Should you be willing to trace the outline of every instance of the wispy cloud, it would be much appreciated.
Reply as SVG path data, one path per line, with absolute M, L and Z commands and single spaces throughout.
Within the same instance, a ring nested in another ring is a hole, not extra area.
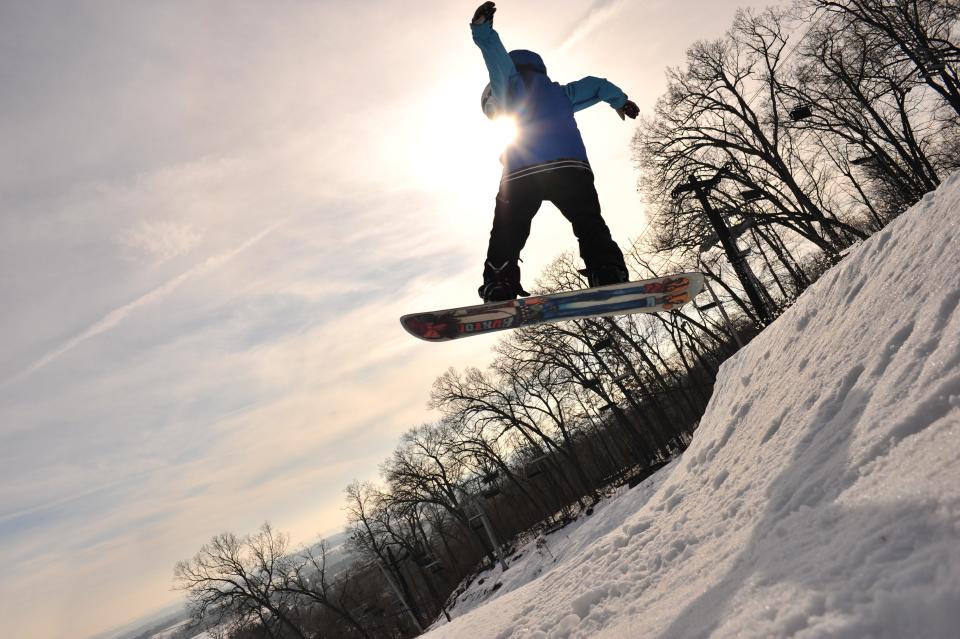
M 239 3 L 229 15 L 206 4 L 178 0 L 162 3 L 9 3 L 0 30 L 13 55 L 0 57 L 0 74 L 19 88 L 0 112 L 6 154 L 0 159 L 0 559 L 0 617 L 6 636 L 83 636 L 170 601 L 170 569 L 217 531 L 248 532 L 266 518 L 301 541 L 342 521 L 340 489 L 353 478 L 372 478 L 401 431 L 426 419 L 430 382 L 450 366 L 481 365 L 490 358 L 491 336 L 428 348 L 406 336 L 396 319 L 401 313 L 472 300 L 484 255 L 500 167 L 475 99 L 483 68 L 458 3 L 433 3 L 430 21 L 396 0 L 361 3 Z M 630 88 L 655 85 L 656 64 L 635 64 L 633 44 L 690 38 L 692 21 L 712 27 L 746 0 L 712 0 L 680 15 L 663 0 L 564 0 L 552 11 L 516 7 L 534 20 L 502 23 L 512 36 L 563 43 L 571 67 L 604 56 L 621 58 L 615 78 Z M 627 143 L 619 118 L 584 117 L 608 222 L 620 239 L 637 225 L 633 173 L 621 157 Z M 525 250 L 525 279 L 576 240 L 559 212 L 545 209 Z
M 139 309 L 163 299 L 186 282 L 224 265 L 232 260 L 285 224 L 289 220 L 283 219 L 271 225 L 231 250 L 210 257 L 198 264 L 134 300 L 110 312 L 88 328 L 41 357 L 33 363 L 0 384 L 1 388 L 20 381 L 46 366 L 86 341 L 110 331 Z
M 138 259 L 145 257 L 155 262 L 164 262 L 188 253 L 199 244 L 204 235 L 191 224 L 162 220 L 157 221 L 147 220 L 122 234 L 119 241 L 130 250 L 133 258 Z
M 577 26 L 566 36 L 559 47 L 560 51 L 566 51 L 583 40 L 594 31 L 612 18 L 627 4 L 627 0 L 596 0 L 577 22 Z

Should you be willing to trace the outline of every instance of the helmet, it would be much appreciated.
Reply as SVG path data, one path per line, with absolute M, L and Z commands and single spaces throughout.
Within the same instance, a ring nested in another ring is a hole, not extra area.
M 491 120 L 495 119 L 499 114 L 500 106 L 492 92 L 492 86 L 488 83 L 483 91 L 481 99 L 481 106 L 484 113 Z

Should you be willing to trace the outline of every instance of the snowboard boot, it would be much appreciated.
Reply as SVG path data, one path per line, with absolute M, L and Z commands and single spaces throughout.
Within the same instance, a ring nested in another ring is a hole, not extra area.
M 588 283 L 590 288 L 614 284 L 629 282 L 629 275 L 627 271 L 623 266 L 615 264 L 606 264 L 593 269 L 585 269 L 578 271 L 587 277 Z
M 517 294 L 509 284 L 502 282 L 492 281 L 482 286 L 479 292 L 485 303 L 496 302 L 512 300 L 517 298 Z
M 520 273 L 518 263 L 508 261 L 497 267 L 488 261 L 485 265 L 484 274 L 484 284 L 479 288 L 478 292 L 484 303 L 506 301 L 516 299 L 518 295 L 525 296 L 530 295 L 521 287 L 519 279 Z

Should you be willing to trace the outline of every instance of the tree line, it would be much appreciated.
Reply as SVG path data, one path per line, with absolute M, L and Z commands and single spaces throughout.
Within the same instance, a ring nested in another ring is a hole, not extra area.
M 784 310 L 851 246 L 877 232 L 960 166 L 960 7 L 955 0 L 802 0 L 791 7 L 739 12 L 731 29 L 720 39 L 692 44 L 682 67 L 667 69 L 667 87 L 650 116 L 642 119 L 632 143 L 649 224 L 626 253 L 635 279 L 695 269 L 707 274 L 708 294 L 671 313 L 571 321 L 516 330 L 499 341 L 490 367 L 447 371 L 434 381 L 430 402 L 437 419 L 409 429 L 381 468 L 379 481 L 356 481 L 344 489 L 352 563 L 330 571 L 326 544 L 293 551 L 286 536 L 266 525 L 249 536 L 219 535 L 175 569 L 175 585 L 187 593 L 193 614 L 226 637 L 412 637 L 444 615 L 473 581 L 496 591 L 495 568 L 507 569 L 519 552 L 549 551 L 548 534 L 591 510 L 603 496 L 642 480 L 686 448 L 708 403 L 720 365 Z M 572 255 L 561 255 L 541 274 L 535 293 L 583 288 Z M 717 250 L 718 232 L 727 236 L 725 250 Z

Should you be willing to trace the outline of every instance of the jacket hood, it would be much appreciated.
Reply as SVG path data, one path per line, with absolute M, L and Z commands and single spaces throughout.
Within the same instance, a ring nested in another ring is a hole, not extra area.
M 522 71 L 527 68 L 543 74 L 547 73 L 545 65 L 540 55 L 534 52 L 527 50 L 514 50 L 509 53 L 510 57 L 519 71 Z

